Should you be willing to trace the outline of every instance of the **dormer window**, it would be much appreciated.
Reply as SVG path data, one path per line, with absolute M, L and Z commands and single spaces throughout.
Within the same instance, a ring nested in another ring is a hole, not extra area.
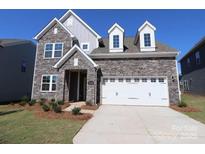
M 109 38 L 109 52 L 123 52 L 123 50 L 124 48 L 123 49 L 124 43 L 123 45 L 124 41 L 123 42 L 124 38 L 124 29 L 116 23 L 108 30 Z
M 113 48 L 119 48 L 119 35 L 113 35 Z
M 150 35 L 149 33 L 145 33 L 144 36 L 144 43 L 145 47 L 150 47 L 151 46 L 151 42 Z
M 143 52 L 152 52 L 156 51 L 155 33 L 156 29 L 152 24 L 147 21 L 145 21 L 145 22 L 138 30 L 138 32 L 137 36 L 139 39 L 140 47 L 140 51 Z M 138 40 L 137 38 L 136 40 Z
M 89 51 L 89 43 L 81 43 L 81 48 L 84 49 L 82 50 L 86 52 Z

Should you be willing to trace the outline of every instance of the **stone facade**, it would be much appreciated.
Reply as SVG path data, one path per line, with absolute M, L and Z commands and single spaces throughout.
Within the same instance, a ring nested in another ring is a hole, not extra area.
M 97 59 L 93 61 L 100 66 L 102 76 L 165 76 L 168 78 L 168 82 L 169 92 L 170 103 L 178 103 L 179 99 L 179 93 L 177 76 L 176 67 L 176 62 L 175 58 L 145 58 L 141 59 Z M 172 76 L 174 79 L 174 81 L 172 81 Z
M 37 49 L 35 65 L 33 82 L 32 97 L 34 99 L 46 98 L 47 99 L 57 98 L 58 97 L 55 92 L 41 92 L 41 79 L 43 74 L 51 74 L 60 75 L 60 80 L 64 74 L 60 74 L 55 68 L 52 67 L 60 60 L 60 58 L 46 59 L 44 59 L 44 47 L 46 43 L 51 43 L 60 42 L 64 43 L 63 48 L 63 55 L 67 52 L 68 52 L 71 47 L 71 38 L 67 32 L 58 24 L 56 23 L 52 28 L 47 31 L 47 33 L 40 38 L 38 43 L 37 44 Z M 58 30 L 58 33 L 56 34 L 53 33 L 54 29 L 55 28 L 59 29 Z M 63 83 L 64 82 L 60 83 L 63 84 Z

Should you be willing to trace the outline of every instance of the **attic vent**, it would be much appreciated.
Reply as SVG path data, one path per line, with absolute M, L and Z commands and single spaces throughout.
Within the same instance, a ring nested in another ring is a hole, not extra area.
M 54 28 L 54 34 L 57 34 L 58 33 L 58 29 L 56 28 Z

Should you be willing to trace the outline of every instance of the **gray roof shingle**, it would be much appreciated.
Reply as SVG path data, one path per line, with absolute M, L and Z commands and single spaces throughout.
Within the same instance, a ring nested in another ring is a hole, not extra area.
M 124 40 L 124 53 L 131 53 L 140 52 L 139 43 L 136 45 L 134 43 L 135 38 L 133 37 L 125 37 Z M 92 54 L 106 54 L 110 53 L 109 50 L 109 40 L 108 38 L 104 38 L 102 39 L 104 46 L 105 47 L 100 47 L 95 49 L 90 53 Z M 161 43 L 157 41 L 156 44 L 156 51 L 161 52 L 176 52 L 177 50 L 168 46 L 168 45 Z

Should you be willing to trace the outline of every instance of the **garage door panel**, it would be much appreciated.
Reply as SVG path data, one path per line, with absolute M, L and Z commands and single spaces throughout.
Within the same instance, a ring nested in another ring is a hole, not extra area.
M 118 82 L 120 81 L 117 79 L 113 80 L 113 77 L 111 81 L 108 77 L 107 82 L 103 83 L 102 86 L 102 104 L 124 105 L 148 105 L 157 106 L 155 105 L 162 106 L 168 106 L 169 104 L 168 93 L 168 89 L 167 80 L 164 78 L 159 81 L 155 76 L 156 81 L 149 78 L 145 78 L 142 83 L 142 78 L 137 82 L 134 81 L 134 79 L 130 80 L 125 80 L 128 78 L 123 78 L 123 81 Z

